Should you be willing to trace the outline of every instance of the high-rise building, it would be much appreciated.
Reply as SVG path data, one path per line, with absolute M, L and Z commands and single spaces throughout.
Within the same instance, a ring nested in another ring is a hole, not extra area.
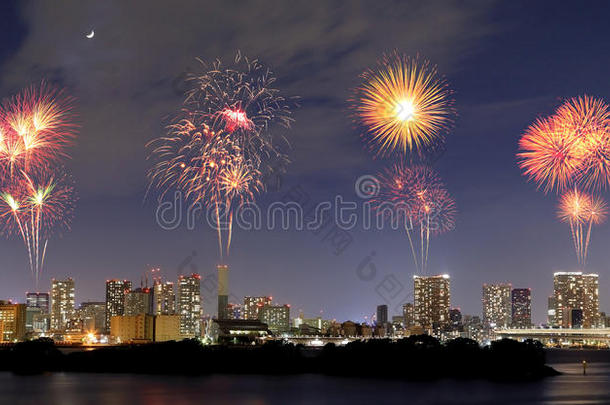
M 152 303 L 151 290 L 148 288 L 138 288 L 127 292 L 126 291 L 125 298 L 124 315 L 131 316 L 139 315 L 141 314 L 152 315 Z
M 132 281 L 113 279 L 106 282 L 106 331 L 110 332 L 110 319 L 114 316 L 120 316 L 124 315 L 125 296 L 127 292 L 131 290 L 132 286 Z
M 158 281 L 156 281 L 153 288 L 154 315 L 172 315 L 176 314 L 176 297 L 174 287 L 174 283 L 168 282 L 163 283 Z
M 46 332 L 49 327 L 49 319 L 48 315 L 49 311 L 49 293 L 29 292 L 26 295 L 26 331 L 31 332 L 35 331 L 38 332 Z
M 414 325 L 414 307 L 412 303 L 404 303 L 402 307 L 404 320 L 403 320 L 405 328 L 408 328 Z
M 547 316 L 548 324 L 551 325 L 556 325 L 555 316 L 555 309 L 556 305 L 555 300 L 555 296 L 553 295 L 548 297 L 547 302 Z
M 528 328 L 532 325 L 531 316 L 531 289 L 527 288 L 516 288 L 511 291 L 512 320 L 512 327 L 517 328 Z
M 24 338 L 26 330 L 26 304 L 13 304 L 10 302 L 4 301 L 0 301 L 0 323 L 2 325 L 0 337 L 0 341 L 7 342 L 12 342 L 16 340 L 20 340 Z
M 43 292 L 26 292 L 26 304 L 27 308 L 38 308 L 42 309 L 43 313 L 49 313 L 49 293 Z
M 218 279 L 218 319 L 225 320 L 223 319 L 228 319 L 228 315 L 227 311 L 229 302 L 228 301 L 229 290 L 228 271 L 228 265 L 217 265 Z
M 554 303 L 555 307 L 554 322 L 554 326 L 569 327 L 580 327 L 589 328 L 594 327 L 598 324 L 599 308 L 599 299 L 598 274 L 584 274 L 581 272 L 556 272 L 554 275 Z M 579 314 L 573 312 L 573 310 L 582 310 Z M 573 323 L 572 320 L 577 320 L 577 323 Z
M 450 304 L 450 276 L 445 274 L 444 275 L 426 276 L 414 276 L 414 312 L 415 324 L 427 330 L 437 331 L 448 327 L 450 322 L 449 316 Z
M 505 283 L 501 283 L 497 284 L 483 284 L 482 293 L 483 317 L 483 323 L 485 327 L 492 328 L 506 328 L 510 326 L 512 321 L 511 292 L 512 288 L 511 284 Z
M 387 324 L 388 322 L 388 306 L 386 305 L 378 305 L 377 308 L 377 318 L 376 318 L 378 327 L 379 326 L 383 326 Z
M 273 306 L 275 305 L 265 305 L 262 309 L 260 315 L 260 321 L 268 325 L 269 330 L 273 332 L 286 332 L 290 330 L 290 305 Z
M 599 320 L 599 276 L 596 274 L 583 274 L 584 298 L 582 313 L 582 327 L 589 328 L 597 327 Z
M 201 306 L 200 287 L 201 277 L 198 273 L 187 276 L 181 275 L 178 280 L 178 304 L 180 319 L 180 334 L 187 336 L 200 336 L 201 332 L 201 319 L 202 311 Z
M 244 319 L 251 320 L 259 320 L 260 318 L 262 308 L 267 305 L 271 305 L 272 301 L 272 297 L 268 296 L 263 296 L 257 297 L 245 296 L 244 299 L 243 311 L 244 315 Z
M 106 329 L 105 317 L 106 311 L 106 302 L 94 302 L 90 301 L 81 303 L 79 310 L 79 315 L 82 321 L 83 327 L 83 331 L 89 333 L 103 333 Z
M 69 320 L 74 315 L 75 305 L 75 284 L 73 279 L 69 278 L 65 280 L 52 280 L 51 293 L 51 309 L 50 313 L 51 317 L 51 330 L 56 331 L 64 331 Z

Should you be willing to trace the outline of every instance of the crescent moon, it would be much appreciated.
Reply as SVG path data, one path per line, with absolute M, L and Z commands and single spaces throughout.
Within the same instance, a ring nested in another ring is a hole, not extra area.
M 93 31 L 92 29 L 90 33 L 86 35 L 86 38 L 91 39 L 93 38 L 95 34 L 94 30 Z

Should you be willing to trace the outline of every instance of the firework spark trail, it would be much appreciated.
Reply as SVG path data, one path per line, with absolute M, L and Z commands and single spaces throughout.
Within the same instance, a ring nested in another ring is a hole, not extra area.
M 404 155 L 414 150 L 417 154 L 424 154 L 427 148 L 442 140 L 444 134 L 452 124 L 454 115 L 452 93 L 445 79 L 439 76 L 435 66 L 431 66 L 428 61 L 408 57 L 396 51 L 388 55 L 384 55 L 375 68 L 365 71 L 362 75 L 363 83 L 354 90 L 354 95 L 350 100 L 355 121 L 365 129 L 362 135 L 365 140 L 375 151 L 375 155 L 384 156 L 394 152 Z
M 74 200 L 73 189 L 67 176 L 60 174 L 50 175 L 46 172 L 34 173 L 27 174 L 23 171 L 18 174 L 14 174 L 10 183 L 1 186 L 2 199 L 0 199 L 0 207 L 4 221 L 4 232 L 9 236 L 16 233 L 20 235 L 27 250 L 30 268 L 36 287 L 43 271 L 49 237 L 56 231 L 69 228 Z
M 414 262 L 416 271 L 418 271 L 420 267 L 419 267 L 412 238 L 411 235 L 411 230 L 413 229 L 412 218 L 409 217 L 408 220 L 409 221 L 409 225 L 407 225 L 407 220 L 405 220 L 405 230 L 408 237 L 409 242 Z
M 600 198 L 592 197 L 576 189 L 566 193 L 560 197 L 558 209 L 558 216 L 561 221 L 569 223 L 573 241 L 577 257 L 577 263 L 584 268 L 586 265 L 588 253 L 588 248 L 591 238 L 592 226 L 603 223 L 606 219 L 607 211 L 606 203 Z
M 604 200 L 598 197 L 592 197 L 590 200 L 590 204 L 588 208 L 587 216 L 588 222 L 588 227 L 586 239 L 584 247 L 583 262 L 583 267 L 586 266 L 586 262 L 588 254 L 588 248 L 591 236 L 592 225 L 598 225 L 606 221 L 607 214 L 607 206 Z

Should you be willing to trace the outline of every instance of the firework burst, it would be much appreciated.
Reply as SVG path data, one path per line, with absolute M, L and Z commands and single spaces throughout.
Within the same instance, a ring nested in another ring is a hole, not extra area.
M 22 172 L 15 175 L 3 185 L 0 194 L 0 215 L 3 219 L 4 230 L 7 235 L 17 234 L 21 237 L 27 249 L 31 272 L 37 285 L 44 267 L 48 242 L 53 234 L 69 229 L 72 218 L 75 198 L 72 183 L 69 177 L 64 174 L 49 174 L 48 170 L 28 173 Z
M 610 183 L 610 107 L 603 100 L 585 95 L 566 100 L 550 117 L 540 118 L 529 127 L 519 142 L 519 165 L 528 179 L 532 180 L 546 193 L 550 191 L 564 192 L 559 201 L 558 216 L 561 221 L 569 223 L 579 266 L 585 267 L 586 263 L 592 225 L 604 222 L 606 215 L 606 204 L 600 199 L 592 197 L 585 192 L 597 192 L 608 187 Z
M 414 150 L 420 154 L 437 142 L 442 140 L 444 134 L 451 126 L 455 112 L 453 108 L 453 100 L 447 83 L 428 62 L 406 56 L 397 52 L 384 56 L 377 67 L 366 71 L 362 75 L 363 83 L 356 89 L 351 100 L 355 119 L 365 130 L 362 136 L 369 145 L 376 150 L 376 155 L 387 155 L 393 152 L 398 152 L 404 155 Z
M 529 127 L 519 142 L 519 164 L 526 176 L 546 192 L 553 191 L 562 192 L 574 185 L 589 190 L 599 190 L 610 186 L 610 107 L 600 99 L 584 96 L 568 100 L 557 109 L 554 115 L 547 118 L 540 118 Z
M 232 237 L 232 224 L 234 212 L 248 202 L 253 201 L 258 193 L 264 190 L 263 175 L 282 170 L 288 161 L 280 141 L 270 131 L 273 124 L 288 128 L 292 122 L 291 107 L 296 106 L 295 98 L 286 98 L 273 86 L 275 79 L 271 71 L 256 60 L 249 60 L 238 53 L 232 66 L 225 66 L 219 59 L 210 65 L 201 61 L 204 73 L 190 74 L 187 80 L 188 86 L 183 107 L 169 127 L 167 135 L 151 141 L 147 146 L 151 151 L 149 158 L 152 162 L 152 167 L 149 171 L 149 189 L 159 190 L 159 200 L 163 199 L 171 190 L 180 191 L 183 198 L 192 205 L 199 204 L 206 208 L 215 210 L 220 258 L 223 261 L 224 249 L 228 255 Z M 221 211 L 227 218 L 226 248 L 224 247 L 221 223 Z
M 276 136 L 270 129 L 275 124 L 288 129 L 293 121 L 291 108 L 297 106 L 297 97 L 284 97 L 274 85 L 276 79 L 272 71 L 257 60 L 251 60 L 238 53 L 232 64 L 226 65 L 219 59 L 209 64 L 199 59 L 203 72 L 191 74 L 188 78 L 189 89 L 186 94 L 185 108 L 193 119 L 203 119 L 215 132 L 224 131 L 241 147 L 243 156 L 252 162 L 258 169 L 267 173 L 277 170 L 283 171 L 288 161 L 287 156 L 283 150 L 288 146 L 285 137 Z
M 434 235 L 439 235 L 454 229 L 455 225 L 456 206 L 436 172 L 427 166 L 419 166 L 409 167 L 402 164 L 397 164 L 379 175 L 380 185 L 379 194 L 372 201 L 377 214 L 386 219 L 391 218 L 392 223 L 403 223 L 407 234 L 411 251 L 416 269 L 422 273 L 426 271 L 428 264 L 430 237 Z M 419 234 L 419 240 L 413 238 L 413 234 Z
M 565 126 L 555 118 L 539 119 L 528 128 L 519 142 L 520 152 L 518 156 L 520 160 L 519 165 L 524 170 L 524 175 L 535 182 L 545 193 L 554 190 L 563 191 L 572 183 L 574 174 L 582 164 L 584 155 L 582 138 L 577 136 Z
M 3 220 L 2 229 L 7 236 L 18 235 L 23 241 L 27 250 L 31 272 L 37 287 L 44 265 L 49 238 L 54 234 L 68 229 L 73 214 L 74 190 L 69 177 L 56 167 L 67 155 L 67 147 L 71 145 L 76 135 L 77 126 L 73 121 L 74 111 L 72 98 L 66 96 L 64 92 L 43 82 L 38 86 L 31 86 L 13 97 L 5 99 L 0 107 L 0 216 Z
M 62 92 L 43 83 L 38 87 L 32 86 L 15 96 L 4 101 L 0 109 L 0 166 L 9 176 L 21 170 L 27 171 L 41 167 L 46 167 L 66 157 L 66 147 L 71 144 L 76 134 L 76 125 L 72 122 L 73 112 L 73 100 Z

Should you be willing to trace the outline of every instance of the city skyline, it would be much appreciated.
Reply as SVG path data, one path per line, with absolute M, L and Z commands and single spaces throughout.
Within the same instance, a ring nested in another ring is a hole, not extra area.
M 77 280 L 77 301 L 104 299 L 103 281 L 114 278 L 138 281 L 145 270 L 160 267 L 169 280 L 196 271 L 202 275 L 202 295 L 206 312 L 215 313 L 216 297 L 205 281 L 214 280 L 218 263 L 214 230 L 207 228 L 164 230 L 155 222 L 155 204 L 144 200 L 146 160 L 143 144 L 163 133 L 163 117 L 181 104 L 178 85 L 184 71 L 196 68 L 195 57 L 230 59 L 238 49 L 271 65 L 283 90 L 303 98 L 291 131 L 286 133 L 292 144 L 291 163 L 278 191 L 271 191 L 258 200 L 266 207 L 299 185 L 312 203 L 333 200 L 337 194 L 359 202 L 353 186 L 361 176 L 377 174 L 388 162 L 369 156 L 345 111 L 350 89 L 357 85 L 359 72 L 373 65 L 383 52 L 397 49 L 410 54 L 420 53 L 432 61 L 454 89 L 459 116 L 447 140 L 447 151 L 435 166 L 456 199 L 458 210 L 456 230 L 433 241 L 427 274 L 450 274 L 453 302 L 466 314 L 480 314 L 479 284 L 509 282 L 514 286 L 532 288 L 532 317 L 536 324 L 546 320 L 546 299 L 553 293 L 552 274 L 561 271 L 579 271 L 566 227 L 555 219 L 556 197 L 535 192 L 535 185 L 524 182 L 515 157 L 519 137 L 536 117 L 550 114 L 564 99 L 587 93 L 607 99 L 610 89 L 602 69 L 608 58 L 602 38 L 607 30 L 595 10 L 566 9 L 549 19 L 542 18 L 548 11 L 539 5 L 528 5 L 528 17 L 542 22 L 533 26 L 521 20 L 523 11 L 507 5 L 480 5 L 467 11 L 457 6 L 421 6 L 428 19 L 411 30 L 409 10 L 396 6 L 393 19 L 386 12 L 355 9 L 344 16 L 330 6 L 324 13 L 339 19 L 327 45 L 318 44 L 319 33 L 336 23 L 324 20 L 310 28 L 302 39 L 292 30 L 283 39 L 262 31 L 256 38 L 233 21 L 223 21 L 210 32 L 189 17 L 189 6 L 180 11 L 181 26 L 193 31 L 192 37 L 234 38 L 221 46 L 188 39 L 179 50 L 151 43 L 172 44 L 169 28 L 178 24 L 152 6 L 151 19 L 159 22 L 154 29 L 121 23 L 123 17 L 109 8 L 95 13 L 85 5 L 74 5 L 74 14 L 58 16 L 54 11 L 6 6 L 3 29 L 10 44 L 0 55 L 2 96 L 8 96 L 44 78 L 63 87 L 77 99 L 79 137 L 67 163 L 73 174 L 80 195 L 71 232 L 52 240 L 40 286 L 50 285 L 50 278 Z M 237 231 L 230 259 L 231 296 L 272 296 L 309 314 L 328 313 L 331 318 L 361 320 L 381 304 L 389 305 L 389 316 L 398 313 L 406 295 L 412 293 L 411 278 L 415 273 L 404 236 L 390 230 L 376 231 L 353 230 L 350 247 L 339 254 L 320 236 L 308 231 Z M 0 297 L 22 302 L 32 285 L 24 246 L 17 240 L 1 240 Z M 606 266 L 610 255 L 603 247 L 610 239 L 610 226 L 595 227 L 585 271 L 599 274 L 600 310 L 609 310 L 610 273 Z M 369 45 L 360 40 L 368 25 L 350 31 L 350 20 L 361 18 L 365 10 L 371 25 L 385 19 L 388 32 L 399 34 L 374 38 Z M 382 293 L 397 282 L 403 286 L 398 298 L 385 300 Z M 372 262 L 377 270 L 374 278 L 362 277 L 358 270 Z M 452 22 L 442 34 L 433 29 L 450 15 Z M 39 46 L 52 41 L 58 52 L 49 52 Z M 93 24 L 96 30 L 95 39 L 83 38 Z M 106 76 L 113 66 L 134 66 Z M 107 50 L 117 46 L 117 38 L 128 38 L 113 54 Z M 279 9 L 279 15 L 287 18 L 297 10 Z M 166 63 L 159 67 L 159 52 L 167 52 Z M 578 59 L 591 61 L 583 66 L 572 61 Z M 548 38 L 544 33 L 553 31 L 559 38 Z M 82 15 L 98 15 L 94 22 Z M 559 67 L 548 75 L 548 65 Z M 138 10 L 125 9 L 125 16 Z

